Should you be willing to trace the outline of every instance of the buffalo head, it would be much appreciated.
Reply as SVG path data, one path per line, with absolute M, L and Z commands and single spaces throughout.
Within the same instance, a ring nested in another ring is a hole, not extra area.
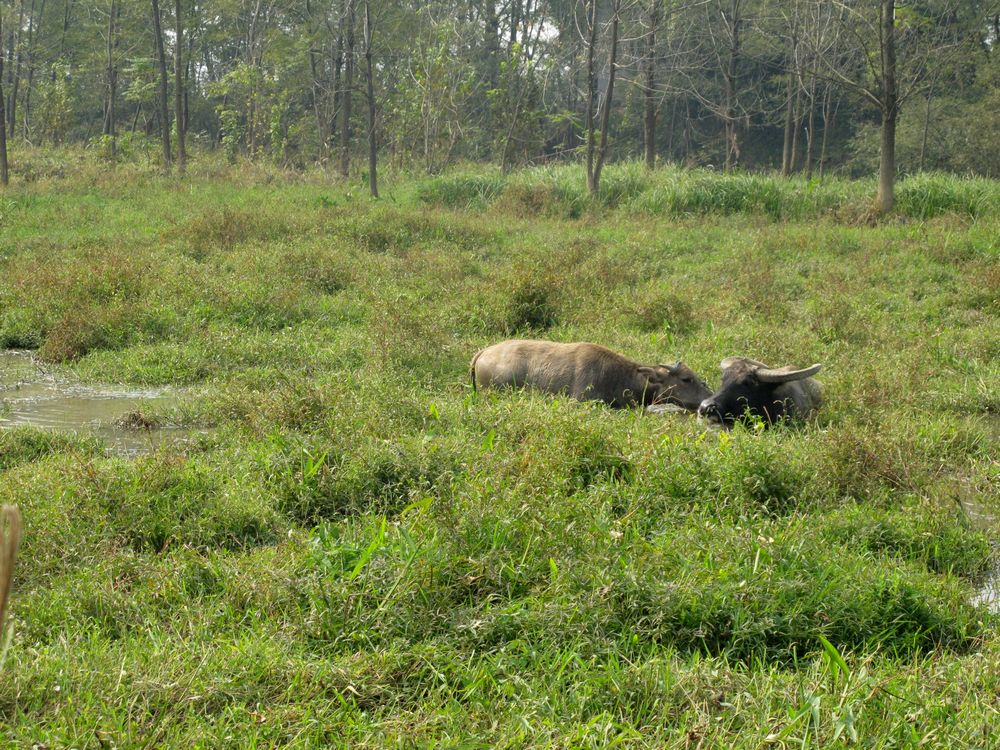
M 648 396 L 645 402 L 655 404 L 672 403 L 694 412 L 704 400 L 711 395 L 711 391 L 692 369 L 680 361 L 669 365 L 665 364 L 650 366 L 643 365 L 638 367 L 638 374 L 646 380 L 646 391 Z
M 697 414 L 710 422 L 728 429 L 738 420 L 748 415 L 762 419 L 769 425 L 784 417 L 806 418 L 819 406 L 821 398 L 821 385 L 810 377 L 820 371 L 822 365 L 816 364 L 804 369 L 795 369 L 791 367 L 771 368 L 764 364 L 747 358 L 733 357 L 721 361 L 722 384 L 716 392 L 702 401 Z

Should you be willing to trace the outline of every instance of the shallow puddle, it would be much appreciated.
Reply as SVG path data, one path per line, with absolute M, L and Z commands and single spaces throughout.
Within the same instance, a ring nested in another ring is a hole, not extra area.
M 186 428 L 160 427 L 149 429 L 122 429 L 115 426 L 114 421 L 131 412 L 158 410 L 176 403 L 176 395 L 167 389 L 130 389 L 85 385 L 52 375 L 27 352 L 1 351 L 0 356 L 0 429 L 21 425 L 27 425 L 54 430 L 92 434 L 102 437 L 117 454 L 134 455 L 151 452 L 161 446 L 194 439 L 200 432 Z
M 995 563 L 979 582 L 977 590 L 970 602 L 976 606 L 984 606 L 992 613 L 1000 613 L 1000 564 Z M 978 503 L 962 499 L 961 504 L 963 510 L 973 526 L 980 528 L 995 528 L 998 520 L 997 516 Z M 994 557 L 997 553 L 996 542 L 994 544 Z

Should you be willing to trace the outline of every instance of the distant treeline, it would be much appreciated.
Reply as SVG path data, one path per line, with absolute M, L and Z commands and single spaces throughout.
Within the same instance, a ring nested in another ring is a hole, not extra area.
M 163 148 L 163 158 L 177 163 L 185 139 L 252 159 L 267 159 L 292 167 L 325 160 L 345 172 L 374 169 L 377 160 L 439 172 L 457 161 L 487 161 L 505 168 L 557 159 L 586 160 L 598 180 L 603 160 L 629 157 L 730 169 L 772 169 L 816 175 L 832 170 L 857 175 L 877 172 L 886 124 L 892 119 L 896 171 L 945 170 L 1000 176 L 1000 5 L 994 0 L 506 0 L 130 0 L 0 0 L 3 116 L 8 143 L 86 142 L 114 154 L 141 146 Z

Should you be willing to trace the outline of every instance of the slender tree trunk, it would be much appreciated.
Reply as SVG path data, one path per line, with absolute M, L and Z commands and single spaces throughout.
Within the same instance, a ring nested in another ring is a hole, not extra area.
M 168 81 L 165 55 L 161 25 L 161 18 L 158 0 L 151 0 L 154 39 L 159 73 L 159 94 L 158 98 L 159 110 L 158 115 L 160 122 L 163 157 L 163 168 L 165 174 L 169 174 L 172 160 L 168 100 Z
M 690 165 L 691 161 L 692 143 L 692 124 L 693 122 L 690 105 L 690 99 L 685 97 L 684 139 L 684 161 L 685 165 Z
M 534 9 L 532 7 L 532 0 L 523 0 L 523 4 L 520 21 L 522 31 L 521 36 L 521 55 L 526 59 L 530 59 L 533 53 L 530 35 L 531 27 L 531 16 Z
M 184 175 L 186 168 L 186 127 L 184 111 L 184 94 L 185 90 L 183 74 L 183 23 L 182 4 L 181 0 L 175 0 L 175 47 L 174 62 L 175 84 L 175 125 L 177 133 L 177 169 L 179 175 Z
M 784 125 L 784 135 L 781 172 L 783 176 L 789 176 L 791 172 L 791 160 L 794 124 L 793 105 L 794 98 L 792 89 L 794 80 L 793 72 L 790 68 L 787 73 L 786 94 L 786 107 Z
M 816 84 L 815 71 L 813 71 L 810 86 L 810 90 L 808 95 L 809 105 L 806 135 L 806 148 L 804 168 L 805 174 L 807 179 L 811 179 L 813 170 L 813 156 L 815 120 L 815 114 Z
M 654 169 L 656 158 L 656 134 L 657 114 L 655 97 L 656 75 L 656 35 L 659 18 L 659 0 L 650 0 L 649 11 L 649 30 L 647 34 L 647 43 L 645 61 L 644 118 L 643 134 L 645 163 L 648 169 Z
M 32 11 L 32 16 L 29 20 L 29 28 L 27 58 L 27 75 L 25 93 L 24 111 L 22 120 L 23 126 L 22 134 L 25 141 L 30 141 L 31 96 L 33 88 L 33 82 L 36 64 L 35 49 L 35 43 L 39 35 L 41 22 L 44 16 L 46 0 L 42 0 L 40 6 L 37 20 Z
M 513 53 L 513 48 L 517 41 L 517 31 L 520 24 L 521 18 L 522 0 L 509 0 L 510 4 L 508 49 L 509 53 Z
M 794 14 L 791 21 L 790 36 L 790 48 L 787 53 L 786 62 L 786 107 L 784 123 L 784 135 L 782 159 L 782 176 L 788 176 L 792 173 L 793 166 L 796 97 L 792 94 L 796 83 L 798 63 L 798 16 Z
M 880 25 L 882 56 L 882 129 L 878 197 L 878 208 L 881 213 L 888 213 L 893 209 L 894 201 L 895 166 L 895 140 L 898 109 L 896 78 L 895 39 L 894 18 L 895 0 L 881 0 L 881 18 Z
M 499 52 L 500 48 L 499 35 L 499 19 L 496 6 L 496 0 L 484 0 L 484 13 L 485 17 L 484 32 L 484 43 L 486 58 L 486 81 L 489 88 L 494 90 L 497 86 L 499 79 Z
M 514 138 L 515 130 L 518 124 L 522 101 L 522 96 L 523 92 L 520 92 L 515 101 L 513 109 L 510 115 L 510 122 L 504 140 L 504 144 L 500 155 L 501 167 L 502 174 L 508 174 L 512 167 L 510 156 L 510 148 Z
M 31 133 L 31 93 L 34 87 L 35 77 L 35 43 L 41 31 L 42 21 L 45 16 L 45 0 L 43 0 L 38 10 L 38 17 L 28 26 L 28 80 L 24 92 L 24 140 L 29 140 Z
M 610 113 L 613 96 L 617 65 L 618 42 L 621 0 L 613 0 L 612 7 L 611 34 L 611 43 L 609 61 L 609 73 L 608 84 L 602 104 L 600 142 L 597 149 L 596 157 L 593 163 L 593 171 L 588 177 L 588 187 L 592 195 L 596 197 L 599 193 L 600 180 L 602 169 L 606 159 L 608 135 L 610 124 Z M 594 20 L 596 26 L 596 16 Z
M 344 88 L 342 96 L 342 122 L 340 136 L 341 142 L 340 165 L 340 172 L 343 177 L 348 177 L 350 168 L 350 151 L 352 95 L 355 60 L 355 39 L 354 35 L 355 13 L 355 0 L 346 0 L 346 37 L 344 83 Z
M 338 25 L 333 52 L 333 67 L 332 115 L 329 126 L 329 142 L 331 150 L 336 148 L 339 132 L 337 122 L 342 104 L 342 97 L 341 86 L 343 63 L 343 18 L 340 18 Z
M 789 160 L 789 169 L 790 173 L 794 173 L 798 165 L 799 137 L 802 121 L 801 101 L 802 87 L 801 76 L 796 72 L 795 83 L 795 89 L 793 123 L 792 142 Z
M 579 104 L 578 92 L 579 90 L 578 83 L 579 67 L 577 63 L 579 55 L 579 46 L 574 45 L 571 60 L 571 69 L 570 73 L 571 81 L 568 105 L 568 111 L 575 114 L 578 110 Z M 567 117 L 563 132 L 563 152 L 567 153 L 578 146 L 578 134 L 573 117 Z
M 365 19 L 364 30 L 368 107 L 368 145 L 369 183 L 370 193 L 373 198 L 378 198 L 377 178 L 376 119 L 376 107 L 374 95 L 373 70 L 373 52 L 372 48 L 373 28 L 370 9 L 371 0 L 365 0 Z
M 925 165 L 925 158 L 929 132 L 929 125 L 931 117 L 933 86 L 929 86 L 926 97 L 924 118 L 919 158 L 919 171 L 924 171 Z
M 322 159 L 325 155 L 326 145 L 326 122 L 322 108 L 321 83 L 320 85 L 317 59 L 318 55 L 315 49 L 311 47 L 309 52 L 310 68 L 310 74 L 312 79 L 311 94 L 313 113 L 316 121 L 317 133 L 317 139 L 319 146 L 319 152 L 317 156 Z
M 677 104 L 677 97 L 672 97 L 671 104 L 671 109 L 670 122 L 668 130 L 667 153 L 669 160 L 673 160 L 675 156 L 674 147 L 675 147 L 674 136 L 676 124 Z
M 259 83 L 259 75 L 261 67 L 261 54 L 258 33 L 258 24 L 261 18 L 263 0 L 256 0 L 247 31 L 246 42 L 246 63 L 252 72 L 252 81 L 247 110 L 247 150 L 251 159 L 256 159 L 258 152 L 258 100 L 260 96 Z
M 66 0 L 64 8 L 62 31 L 60 38 L 60 42 L 58 50 L 57 59 L 62 60 L 66 47 L 66 39 L 72 15 L 73 3 L 74 0 Z M 51 74 L 51 79 L 54 84 L 56 74 L 54 65 Z
M 833 121 L 832 100 L 833 84 L 827 83 L 825 89 L 825 94 L 822 112 L 823 124 L 823 134 L 819 162 L 819 176 L 822 181 L 825 172 L 828 138 L 828 133 Z
M 192 87 L 192 79 L 195 68 L 195 39 L 194 28 L 192 25 L 187 32 L 187 55 L 184 64 L 184 76 L 183 117 L 185 138 L 190 125 L 190 110 L 189 106 L 190 94 Z M 190 17 L 196 9 L 196 7 L 192 7 Z
M 4 62 L 2 52 L 0 50 L 0 186 L 6 187 L 9 183 L 9 172 L 6 131 L 5 106 L 5 102 L 3 88 L 3 68 Z M 0 3 L 0 39 L 2 39 L 3 11 L 3 7 Z
M 106 85 L 105 116 L 102 134 L 110 138 L 110 149 L 112 161 L 116 159 L 117 153 L 115 111 L 116 107 L 117 81 L 117 72 L 114 62 L 115 38 L 118 7 L 116 0 L 111 0 L 109 11 L 109 18 L 107 35 L 106 58 Z
M 306 14 L 310 21 L 310 33 L 309 56 L 311 83 L 310 89 L 313 111 L 316 122 L 319 151 L 317 158 L 322 159 L 325 155 L 327 144 L 326 123 L 322 107 L 322 88 L 320 80 L 319 67 L 318 63 L 320 52 L 316 47 L 316 43 L 319 28 L 312 25 L 313 11 L 311 3 L 307 0 L 306 5 Z
M 586 168 L 588 189 L 592 194 L 596 192 L 593 176 L 594 172 L 595 144 L 595 120 L 596 78 L 595 61 L 597 38 L 597 0 L 587 0 L 586 13 L 589 25 L 588 32 L 587 63 L 587 87 L 588 93 L 586 119 L 587 139 L 587 155 Z
M 724 170 L 729 173 L 738 163 L 740 154 L 735 107 L 739 70 L 740 36 L 740 6 L 741 0 L 734 0 L 732 5 L 731 20 L 731 39 L 728 62 L 723 71 L 724 85 L 724 120 L 726 143 L 726 148 Z
M 24 21 L 24 0 L 19 0 L 19 14 L 17 26 L 12 38 L 16 53 L 13 57 L 14 63 L 12 71 L 11 90 L 9 95 L 8 120 L 9 137 L 13 138 L 16 133 L 16 113 L 23 56 L 21 37 Z M 34 0 L 32 4 L 32 15 L 34 11 Z

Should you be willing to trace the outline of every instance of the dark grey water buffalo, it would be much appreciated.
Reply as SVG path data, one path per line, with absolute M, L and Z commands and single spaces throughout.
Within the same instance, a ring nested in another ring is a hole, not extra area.
M 810 416 L 820 405 L 822 398 L 822 385 L 811 377 L 821 370 L 822 365 L 816 364 L 804 369 L 795 369 L 791 367 L 771 368 L 764 364 L 750 359 L 735 357 L 722 360 L 722 384 L 716 392 L 702 402 L 697 410 L 699 416 L 728 429 L 739 419 L 748 414 L 761 418 L 769 425 L 784 417 L 805 419 Z
M 516 387 L 529 386 L 548 393 L 565 394 L 582 401 L 597 400 L 618 408 L 667 402 L 675 403 L 693 412 L 711 392 L 692 370 L 682 363 L 650 365 L 639 364 L 605 347 L 589 343 L 564 343 L 534 340 L 507 340 L 483 349 L 474 356 L 470 365 L 473 387 Z

